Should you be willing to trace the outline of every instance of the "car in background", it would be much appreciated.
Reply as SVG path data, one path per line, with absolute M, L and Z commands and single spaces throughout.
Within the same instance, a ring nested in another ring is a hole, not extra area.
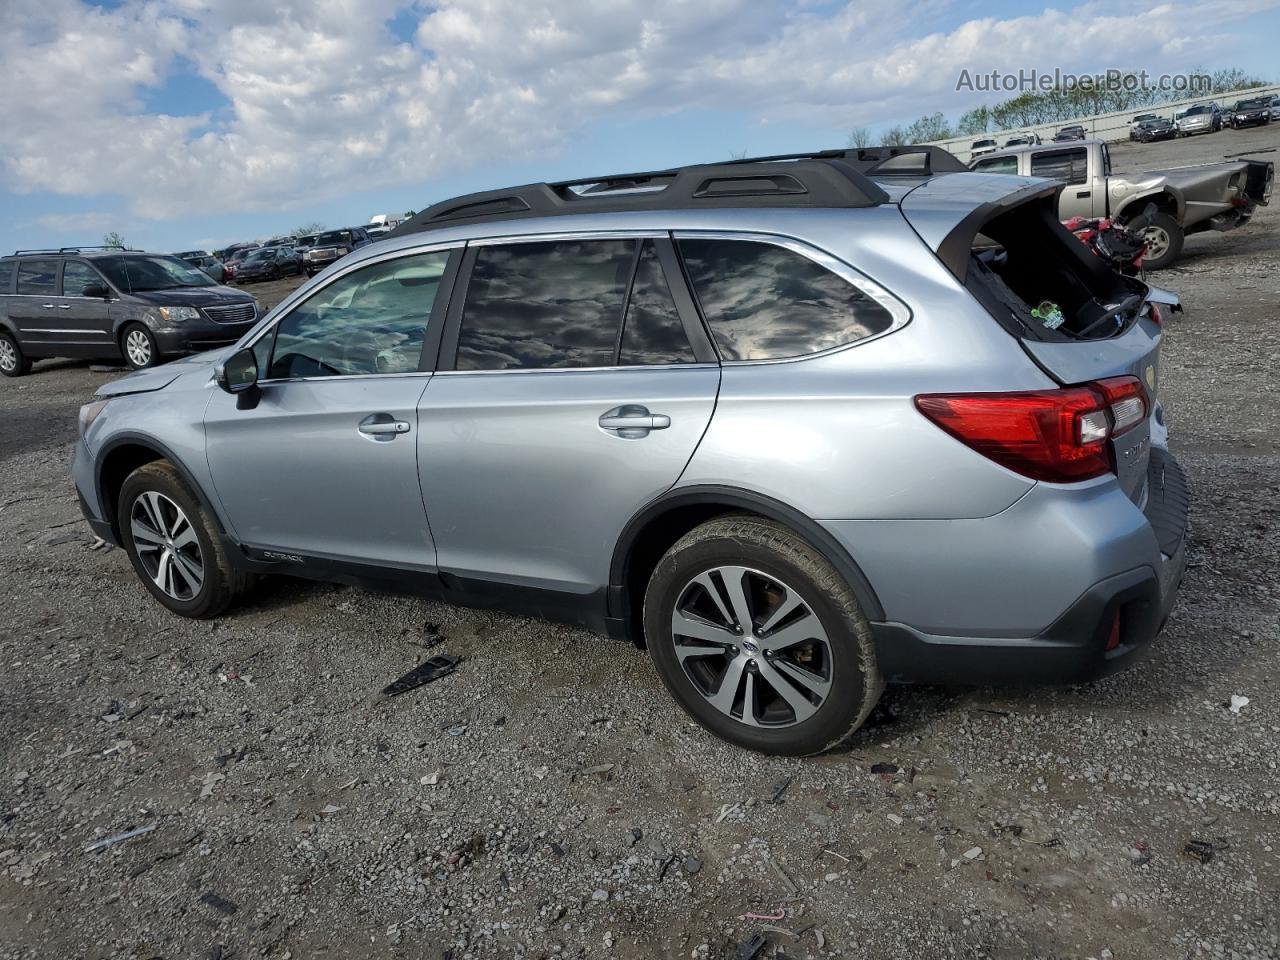
M 364 226 L 327 231 L 319 234 L 313 246 L 306 251 L 303 260 L 304 268 L 308 276 L 313 276 L 321 270 L 355 250 L 372 242 Z
M 1149 120 L 1143 121 L 1131 134 L 1131 139 L 1140 142 L 1145 143 L 1176 138 L 1178 134 L 1178 127 L 1168 118 L 1155 117 Z
M 253 245 L 238 245 L 230 250 L 223 259 L 224 273 L 224 282 L 231 283 L 236 280 L 239 266 L 250 254 L 261 248 L 255 244 Z
M 1269 110 L 1270 116 L 1272 120 L 1280 120 L 1280 95 L 1271 99 Z
M 1271 120 L 1272 97 L 1258 97 L 1237 101 L 1228 114 L 1228 123 L 1234 129 L 1240 129 L 1251 126 L 1256 126 L 1269 124 Z
M 1188 109 L 1177 122 L 1179 136 L 1189 136 L 1197 134 L 1218 132 L 1222 127 L 1223 122 L 1220 106 L 1215 102 L 1196 105 Z
M 202 270 L 219 283 L 226 282 L 226 270 L 222 262 L 207 252 L 198 250 L 196 251 L 187 251 L 174 254 L 179 258 Z
M 1031 145 L 1038 145 L 1042 143 L 1041 137 L 1035 133 L 1026 133 L 1013 136 L 1007 139 L 1003 148 Z
M 304 234 L 295 238 L 294 249 L 301 255 L 305 255 L 305 252 L 315 244 L 318 234 Z
M 262 244 L 262 247 L 269 247 L 294 246 L 296 242 L 296 238 L 291 235 L 286 236 L 280 236 L 269 239 Z
M 278 246 L 265 246 L 252 252 L 239 263 L 236 270 L 236 278 L 239 283 L 266 280 L 276 280 L 287 275 L 301 275 L 303 271 L 303 259 L 292 246 L 282 245 Z
M 391 231 L 392 227 L 384 223 L 369 223 L 364 228 L 371 241 L 376 241 L 386 235 Z
M 973 142 L 971 146 L 970 153 L 972 157 L 980 156 L 994 151 L 999 148 L 996 140 L 991 138 L 983 138 Z
M 0 260 L 0 374 L 12 377 L 28 373 L 33 359 L 56 357 L 123 360 L 133 369 L 144 369 L 170 358 L 233 344 L 259 319 L 259 304 L 253 296 L 216 284 L 209 275 L 175 256 L 114 248 L 70 247 L 56 250 L 22 250 Z
M 1157 119 L 1159 115 L 1152 113 L 1144 113 L 1136 116 L 1129 122 L 1129 141 L 1136 141 L 1136 132 L 1139 125 L 1151 120 Z
M 1087 135 L 1085 129 L 1082 125 L 1070 125 L 1060 128 L 1052 138 L 1052 142 L 1068 142 L 1082 140 L 1086 139 Z

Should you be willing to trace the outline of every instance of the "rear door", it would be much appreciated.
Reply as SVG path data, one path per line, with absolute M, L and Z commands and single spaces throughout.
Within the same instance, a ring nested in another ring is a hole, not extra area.
M 261 376 L 259 402 L 247 407 L 240 399 L 213 388 L 205 416 L 208 461 L 217 493 L 240 542 L 254 555 L 268 559 L 328 560 L 411 571 L 433 571 L 436 556 L 417 473 L 418 402 L 429 379 L 443 316 L 442 290 L 462 251 L 439 250 L 397 253 L 339 274 L 287 312 L 253 345 Z
M 441 570 L 461 578 L 585 595 L 605 586 L 613 548 L 625 524 L 645 504 L 677 482 L 711 419 L 720 379 L 719 364 L 694 311 L 666 234 L 639 236 L 573 236 L 478 244 L 470 247 L 453 300 L 438 372 L 427 387 L 419 412 L 419 466 Z

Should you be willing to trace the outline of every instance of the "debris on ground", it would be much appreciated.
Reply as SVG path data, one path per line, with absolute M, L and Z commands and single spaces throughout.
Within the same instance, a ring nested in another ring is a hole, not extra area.
M 763 950 L 767 944 L 766 938 L 760 933 L 755 933 L 747 940 L 738 945 L 734 955 L 735 960 L 754 960 Z
M 1201 863 L 1209 863 L 1217 853 L 1230 847 L 1223 837 L 1216 841 L 1192 839 L 1185 844 L 1182 851 L 1184 855 Z
M 777 912 L 773 914 L 752 912 L 750 911 L 740 916 L 740 919 L 751 921 L 763 921 L 770 922 L 782 920 L 786 918 L 785 908 L 780 906 Z
M 217 784 L 226 778 L 225 774 L 214 772 L 209 772 L 203 777 L 200 795 L 201 798 L 211 797 Z
M 152 832 L 157 828 L 157 824 L 151 824 L 92 842 L 83 849 L 86 854 L 104 848 L 109 847 Z
M 885 762 L 880 762 L 873 764 L 870 768 L 870 773 L 881 775 L 888 774 L 896 774 L 900 770 L 899 766 L 893 763 Z
M 234 903 L 211 890 L 208 891 L 199 898 L 200 902 L 204 903 L 221 913 L 228 915 L 234 914 L 239 908 L 238 904 Z
M 382 689 L 381 694 L 386 697 L 395 697 L 453 673 L 463 658 L 446 654 L 440 654 L 429 658 Z
M 786 777 L 773 785 L 770 802 L 774 804 L 779 804 L 784 794 L 792 782 L 793 777 Z
M 683 868 L 686 873 L 690 875 L 696 874 L 701 870 L 703 865 L 701 860 L 691 856 L 687 856 L 683 862 Z
M 1232 714 L 1239 715 L 1244 708 L 1249 705 L 1251 701 L 1249 697 L 1240 695 L 1233 694 L 1230 699 L 1229 709 Z

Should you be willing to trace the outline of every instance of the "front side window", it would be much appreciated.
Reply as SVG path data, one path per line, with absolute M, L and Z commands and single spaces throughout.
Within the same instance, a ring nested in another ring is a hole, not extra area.
M 455 366 L 459 370 L 596 367 L 613 365 L 627 289 L 638 245 L 635 239 L 537 242 L 482 246 L 478 248 L 465 299 Z
M 63 296 L 74 297 L 81 297 L 86 296 L 85 289 L 93 287 L 103 287 L 103 280 L 92 267 L 85 263 L 77 261 L 65 261 L 63 269 Z
M 1081 184 L 1087 181 L 1087 150 L 1083 148 L 1041 153 L 1032 157 L 1031 166 L 1031 175 L 1065 182 L 1069 184 Z
M 760 241 L 712 238 L 683 238 L 678 245 L 688 275 L 723 360 L 768 360 L 803 356 L 860 340 L 888 330 L 894 320 L 888 309 L 853 284 L 798 252 Z
M 1008 174 L 1014 175 L 1018 174 L 1018 156 L 1006 156 L 981 160 L 974 164 L 973 168 L 976 172 Z
M 325 286 L 280 320 L 267 373 L 270 379 L 406 373 L 418 371 L 427 325 L 450 252 L 436 251 L 381 262 L 347 274 Z
M 57 260 L 25 260 L 20 263 L 17 274 L 17 294 L 52 296 L 56 294 L 56 283 L 58 264 Z

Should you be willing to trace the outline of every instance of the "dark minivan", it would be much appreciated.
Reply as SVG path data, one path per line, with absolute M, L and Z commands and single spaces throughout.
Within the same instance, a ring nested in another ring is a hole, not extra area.
M 232 344 L 258 320 L 260 310 L 253 296 L 217 284 L 206 274 L 175 256 L 118 249 L 63 248 L 56 250 L 17 251 L 13 256 L 0 258 L 0 374 L 12 377 L 28 373 L 32 360 L 50 357 L 124 359 L 134 370 L 150 367 L 165 359 Z

